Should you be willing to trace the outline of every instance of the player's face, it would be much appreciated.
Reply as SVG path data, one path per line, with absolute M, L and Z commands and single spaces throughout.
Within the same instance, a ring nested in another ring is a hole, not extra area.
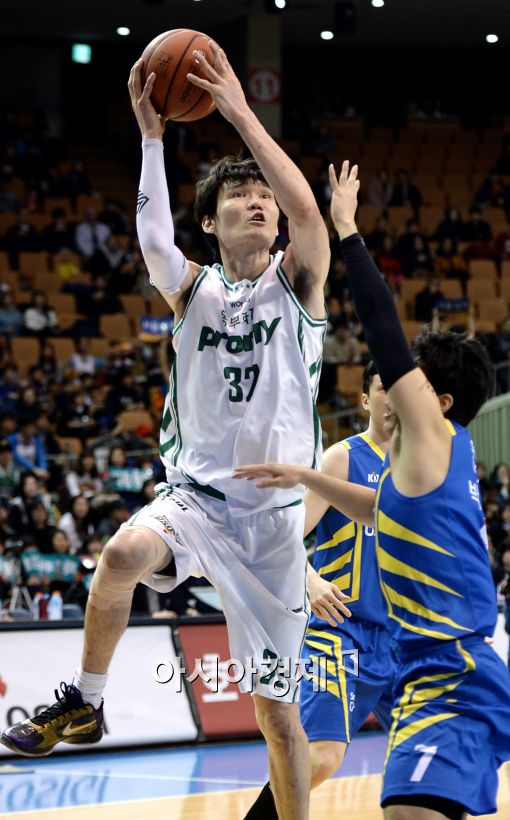
M 376 430 L 385 430 L 384 424 L 385 416 L 389 407 L 387 396 L 381 381 L 380 376 L 378 374 L 374 375 L 370 384 L 367 399 L 367 409 L 369 410 L 372 422 Z
M 214 222 L 214 231 L 221 246 L 227 249 L 269 250 L 274 243 L 277 234 L 279 211 L 275 198 L 270 188 L 262 182 L 247 180 L 240 183 L 225 183 L 218 195 L 216 216 Z

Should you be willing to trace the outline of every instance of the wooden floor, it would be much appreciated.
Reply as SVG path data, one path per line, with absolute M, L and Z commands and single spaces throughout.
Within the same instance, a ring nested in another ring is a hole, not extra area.
M 12 813 L 1 815 L 5 819 L 18 818 L 25 820 L 240 820 L 252 803 L 259 790 L 254 788 L 239 790 L 135 801 L 103 804 L 99 805 Z M 311 820 L 323 820 L 328 814 L 331 818 L 342 817 L 348 820 L 381 820 L 382 814 L 379 804 L 381 781 L 380 774 L 333 779 L 324 784 L 312 794 L 310 816 Z M 508 820 L 510 816 L 510 762 L 500 768 L 500 785 L 497 814 L 482 817 Z

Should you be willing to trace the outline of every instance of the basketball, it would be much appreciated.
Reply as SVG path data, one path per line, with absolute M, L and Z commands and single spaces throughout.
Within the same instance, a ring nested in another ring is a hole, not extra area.
M 204 77 L 192 51 L 201 50 L 210 63 L 213 58 L 209 45 L 210 37 L 200 32 L 187 29 L 176 29 L 161 34 L 149 43 L 142 55 L 144 62 L 142 72 L 142 83 L 153 71 L 156 76 L 151 96 L 151 100 L 157 112 L 165 118 L 177 121 L 194 121 L 203 118 L 214 110 L 215 104 L 208 92 L 193 85 L 187 78 L 188 72 Z

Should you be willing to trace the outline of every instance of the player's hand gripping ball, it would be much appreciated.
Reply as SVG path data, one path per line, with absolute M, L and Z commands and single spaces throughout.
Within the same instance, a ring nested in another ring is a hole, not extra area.
M 209 63 L 213 63 L 213 57 L 209 44 L 211 38 L 200 32 L 187 29 L 177 29 L 163 33 L 151 41 L 143 53 L 142 86 L 153 71 L 156 76 L 151 95 L 151 101 L 158 114 L 164 119 L 170 119 L 176 121 L 194 121 L 205 117 L 214 110 L 215 104 L 208 91 L 193 85 L 187 78 L 188 72 L 205 78 L 198 62 L 192 52 L 197 50 L 202 51 Z

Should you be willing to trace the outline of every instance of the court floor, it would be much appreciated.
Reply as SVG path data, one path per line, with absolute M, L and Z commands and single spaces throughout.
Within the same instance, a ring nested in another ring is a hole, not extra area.
M 0 762 L 16 767 L 16 773 L 0 775 L 0 817 L 29 820 L 164 820 L 177 817 L 183 820 L 240 820 L 267 779 L 266 749 L 260 741 L 164 749 L 95 754 L 59 754 L 42 760 L 12 759 Z M 327 813 L 362 820 L 374 820 L 382 817 L 378 802 L 386 739 L 382 734 L 367 733 L 354 739 L 341 770 L 332 780 L 313 792 L 310 816 L 314 820 Z M 510 764 L 501 770 L 499 802 L 498 818 L 510 818 Z

